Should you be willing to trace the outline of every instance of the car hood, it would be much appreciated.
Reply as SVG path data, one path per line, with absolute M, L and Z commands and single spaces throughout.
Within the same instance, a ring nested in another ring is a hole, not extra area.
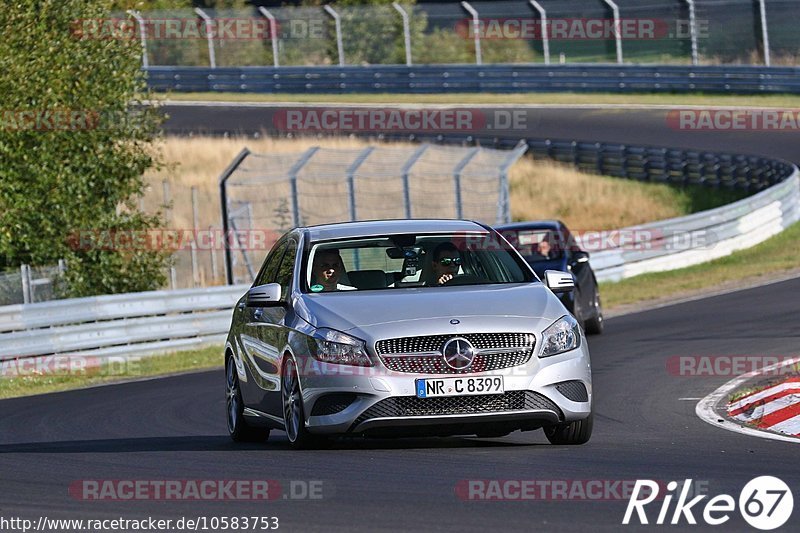
M 467 330 L 476 327 L 490 328 L 490 323 L 501 323 L 522 322 L 527 323 L 527 331 L 533 326 L 531 319 L 553 321 L 568 313 L 560 302 L 542 283 L 450 287 L 430 287 L 361 291 L 348 291 L 320 294 L 304 294 L 296 301 L 295 310 L 301 317 L 315 327 L 327 327 L 342 331 L 361 330 L 396 330 L 402 324 L 421 335 L 428 334 L 429 328 L 440 329 L 443 321 L 435 319 L 458 320 Z

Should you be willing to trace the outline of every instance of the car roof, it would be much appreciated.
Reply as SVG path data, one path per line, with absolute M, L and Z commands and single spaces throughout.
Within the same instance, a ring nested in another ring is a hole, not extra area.
M 493 226 L 497 230 L 529 230 L 542 229 L 555 230 L 563 228 L 563 223 L 558 220 L 537 220 L 535 221 L 528 221 L 505 224 Z
M 378 220 L 336 223 L 312 226 L 304 228 L 311 242 L 330 240 L 397 234 L 445 233 L 469 232 L 474 233 L 487 233 L 486 229 L 477 222 L 466 220 L 442 219 L 395 219 L 391 220 Z

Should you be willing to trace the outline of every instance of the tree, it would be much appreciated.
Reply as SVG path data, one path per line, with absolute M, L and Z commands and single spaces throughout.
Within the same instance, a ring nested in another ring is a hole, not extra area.
M 123 246 L 111 236 L 127 233 L 140 235 L 160 227 L 160 218 L 137 212 L 136 201 L 144 192 L 143 171 L 156 164 L 151 146 L 158 132 L 161 118 L 156 109 L 141 102 L 148 96 L 141 68 L 141 50 L 137 39 L 114 36 L 111 26 L 98 23 L 109 18 L 110 0 L 16 0 L 0 9 L 0 26 L 5 30 L 0 46 L 0 92 L 4 97 L 0 138 L 0 269 L 26 264 L 51 265 L 65 258 L 68 270 L 60 286 L 65 295 L 76 296 L 155 289 L 165 282 L 164 269 L 170 256 L 166 251 L 135 245 Z

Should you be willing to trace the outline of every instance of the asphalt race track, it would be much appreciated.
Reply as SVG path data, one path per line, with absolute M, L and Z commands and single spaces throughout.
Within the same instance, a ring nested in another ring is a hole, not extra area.
M 29 517 L 116 518 L 253 515 L 278 517 L 284 531 L 414 531 L 578 531 L 620 531 L 626 501 L 465 501 L 456 496 L 455 487 L 465 479 L 616 480 L 652 479 L 665 482 L 690 478 L 700 482 L 711 496 L 730 493 L 736 500 L 745 482 L 760 475 L 778 475 L 798 494 L 800 471 L 796 445 L 746 436 L 714 428 L 694 416 L 695 401 L 730 378 L 684 377 L 667 372 L 666 361 L 675 355 L 798 355 L 800 303 L 800 278 L 784 282 L 611 319 L 603 336 L 590 338 L 597 418 L 592 442 L 582 447 L 551 447 L 540 431 L 514 434 L 502 439 L 347 440 L 331 449 L 299 452 L 289 450 L 283 432 L 276 432 L 264 445 L 235 445 L 227 438 L 224 413 L 224 378 L 221 370 L 0 402 L 0 515 Z M 322 500 L 299 500 L 203 502 L 171 501 L 81 501 L 68 494 L 69 485 L 81 479 L 278 479 L 285 494 L 291 480 L 322 480 Z M 736 511 L 719 531 L 752 531 Z M 661 503 L 648 508 L 650 521 L 654 521 Z

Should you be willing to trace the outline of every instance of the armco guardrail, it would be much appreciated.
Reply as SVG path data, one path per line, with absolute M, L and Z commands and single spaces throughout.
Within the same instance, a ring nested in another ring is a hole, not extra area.
M 0 307 L 0 361 L 46 355 L 96 356 L 100 357 L 145 355 L 222 341 L 229 328 L 233 305 L 246 289 L 243 285 L 186 290 L 160 291 L 101 296 L 22 305 Z
M 580 64 L 558 65 L 496 64 L 492 65 L 350 66 L 330 67 L 239 67 L 235 68 L 179 67 L 150 67 L 146 69 L 149 87 L 157 91 L 202 92 L 301 93 L 321 94 L 352 93 L 530 92 L 553 91 L 669 92 L 762 93 L 800 93 L 800 67 L 653 65 L 596 65 Z

